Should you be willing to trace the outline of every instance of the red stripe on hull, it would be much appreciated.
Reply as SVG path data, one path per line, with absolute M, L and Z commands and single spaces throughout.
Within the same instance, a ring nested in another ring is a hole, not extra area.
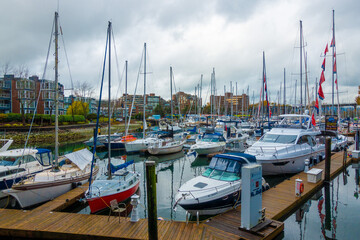
M 87 200 L 88 203 L 92 214 L 93 213 L 94 213 L 102 210 L 106 208 L 110 207 L 110 201 L 116 199 L 118 203 L 124 201 L 132 196 L 138 189 L 140 181 L 138 181 L 138 183 L 131 188 L 127 190 L 122 192 L 118 192 L 114 194 L 105 196 L 88 199 Z

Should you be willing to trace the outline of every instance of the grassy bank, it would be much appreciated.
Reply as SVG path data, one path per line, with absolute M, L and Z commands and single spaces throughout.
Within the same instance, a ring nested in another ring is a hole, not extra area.
M 59 130 L 59 143 L 61 144 L 78 142 L 87 140 L 93 136 L 93 127 L 89 128 L 78 128 L 63 130 Z M 54 144 L 55 135 L 54 131 L 38 131 L 38 132 L 34 131 L 30 134 L 28 142 L 28 146 L 35 146 L 40 147 L 53 146 Z M 12 147 L 23 147 L 25 143 L 28 133 L 12 132 L 6 134 L 5 138 L 12 138 L 14 141 Z M 111 133 L 119 132 L 118 133 L 125 131 L 125 124 L 118 124 L 111 126 Z M 134 123 L 129 126 L 130 131 L 134 131 L 141 127 L 141 123 Z M 109 131 L 106 125 L 105 127 L 101 127 L 101 134 L 105 134 Z

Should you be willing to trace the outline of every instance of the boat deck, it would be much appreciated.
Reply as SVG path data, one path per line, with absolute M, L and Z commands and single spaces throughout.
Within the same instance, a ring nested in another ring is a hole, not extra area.
M 135 223 L 130 222 L 129 218 L 121 217 L 120 222 L 118 217 L 112 216 L 108 220 L 108 216 L 82 214 L 59 212 L 72 204 L 82 197 L 87 185 L 85 185 L 69 192 L 32 210 L 22 210 L 0 209 L 0 236 L 21 238 L 52 239 L 148 239 L 148 223 L 147 219 L 141 219 Z M 266 209 L 266 222 L 249 231 L 240 229 L 241 221 L 241 207 L 237 208 L 216 216 L 198 225 L 195 223 L 188 223 L 177 221 L 158 221 L 158 233 L 159 239 L 271 239 L 275 237 L 283 231 L 284 223 L 277 221 L 287 217 L 293 211 L 321 188 L 323 184 L 323 180 L 315 184 L 306 182 L 306 173 L 300 173 L 296 175 L 263 193 L 263 205 Z M 333 155 L 331 161 L 331 178 L 335 177 L 343 168 L 343 153 L 340 152 Z M 304 180 L 305 190 L 301 197 L 296 197 L 294 192 L 295 186 L 295 179 L 300 178 Z M 324 161 L 315 166 L 317 168 L 324 169 L 325 163 Z M 350 163 L 351 159 L 347 158 L 346 164 Z

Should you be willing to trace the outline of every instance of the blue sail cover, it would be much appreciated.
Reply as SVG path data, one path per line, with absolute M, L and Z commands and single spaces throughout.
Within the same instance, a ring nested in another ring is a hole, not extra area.
M 116 166 L 111 163 L 110 164 L 111 173 L 113 173 L 123 168 L 125 168 L 130 165 L 134 163 L 134 160 L 130 160 L 132 161 L 126 162 L 124 163 Z

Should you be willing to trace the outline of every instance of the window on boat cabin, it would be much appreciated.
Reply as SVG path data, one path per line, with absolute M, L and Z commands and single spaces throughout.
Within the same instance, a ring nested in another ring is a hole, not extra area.
M 247 163 L 243 160 L 240 160 L 240 161 L 228 159 L 220 158 L 216 158 L 214 157 L 211 161 L 209 166 L 203 174 L 202 176 L 207 177 L 218 180 L 227 181 L 232 181 L 239 180 L 241 177 L 241 169 L 242 165 Z
M 34 156 L 29 155 L 25 155 L 21 160 L 22 163 L 27 163 L 32 162 L 37 160 L 33 157 Z
M 52 156 L 50 152 L 47 152 L 43 153 L 37 153 L 36 156 L 38 160 L 42 165 L 47 166 L 51 165 L 51 161 L 52 157 L 50 156 Z
M 314 146 L 316 145 L 316 141 L 315 141 L 314 137 L 308 135 L 307 137 L 309 145 L 313 147 Z
M 275 143 L 279 143 L 288 144 L 295 143 L 296 139 L 297 139 L 297 135 L 286 135 L 270 134 L 268 133 L 264 135 L 259 141 L 264 142 Z
M 309 137 L 311 136 L 307 135 L 302 135 L 304 136 L 299 137 L 299 139 L 297 143 L 298 144 L 302 144 L 306 143 L 310 145 L 311 147 L 312 145 L 313 144 L 308 141 L 310 140 Z

